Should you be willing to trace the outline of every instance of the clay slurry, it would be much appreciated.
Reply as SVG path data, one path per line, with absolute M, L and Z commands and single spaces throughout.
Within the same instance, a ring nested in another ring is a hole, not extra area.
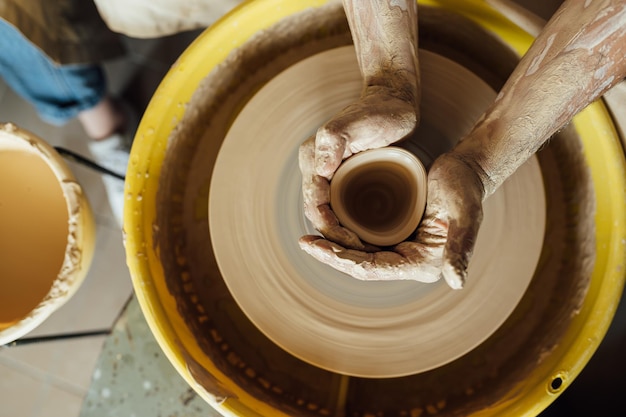
M 66 248 L 69 227 L 67 205 L 60 185 L 52 170 L 41 157 L 33 153 L 22 151 L 1 151 L 0 156 L 0 234 L 0 330 L 10 326 L 24 317 L 43 300 L 50 289 L 61 268 Z

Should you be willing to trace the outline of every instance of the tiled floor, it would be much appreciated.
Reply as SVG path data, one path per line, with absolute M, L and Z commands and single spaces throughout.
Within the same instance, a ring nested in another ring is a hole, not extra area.
M 48 342 L 0 349 L 0 417 L 74 417 L 79 415 L 83 400 L 88 390 L 94 366 L 102 349 L 104 336 Z M 94 211 L 97 228 L 95 256 L 85 282 L 74 297 L 28 336 L 45 335 L 110 328 L 132 293 L 132 285 L 126 264 L 121 231 L 111 213 L 100 175 L 85 167 L 68 162 L 85 191 Z M 141 114 L 161 79 L 173 62 L 198 32 L 189 32 L 166 38 L 150 40 L 125 39 L 129 51 L 125 58 L 105 64 L 112 94 L 124 97 Z M 62 146 L 87 156 L 86 137 L 79 122 L 73 121 L 62 127 L 50 126 L 40 120 L 31 106 L 16 95 L 0 79 L 0 122 L 11 122 L 36 134 L 54 146 Z

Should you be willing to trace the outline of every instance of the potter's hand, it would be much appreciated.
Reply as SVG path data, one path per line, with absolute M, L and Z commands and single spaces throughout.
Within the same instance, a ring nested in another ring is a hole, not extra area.
M 492 193 L 516 170 L 577 113 L 626 76 L 626 3 L 622 0 L 608 0 L 600 2 L 581 2 L 568 0 L 557 11 L 508 79 L 494 102 L 464 140 L 457 145 L 452 152 L 436 160 L 429 174 L 429 192 L 425 217 L 419 227 L 416 241 L 400 243 L 392 252 L 367 253 L 348 249 L 317 237 L 301 238 L 301 247 L 323 262 L 361 279 L 436 279 L 442 274 L 451 287 L 459 288 L 463 283 L 481 217 L 481 202 Z
M 330 207 L 329 182 L 342 160 L 357 152 L 386 146 L 401 140 L 413 131 L 418 121 L 414 102 L 398 95 L 396 91 L 377 86 L 367 88 L 360 100 L 346 108 L 318 130 L 316 136 L 310 138 L 301 145 L 299 155 L 299 164 L 303 179 L 302 184 L 305 214 L 317 230 L 327 238 L 348 248 L 371 251 L 376 248 L 365 244 L 351 231 L 341 226 Z
M 423 282 L 434 282 L 443 276 L 450 287 L 457 289 L 462 287 L 465 280 L 467 265 L 472 252 L 482 217 L 483 185 L 472 164 L 452 152 L 438 158 L 431 167 L 428 177 L 428 197 L 426 211 L 414 239 L 400 243 L 389 250 L 368 252 L 361 250 L 354 250 L 318 236 L 305 236 L 300 239 L 300 247 L 314 257 L 340 271 L 362 280 L 413 280 Z
M 417 60 L 417 6 L 414 0 L 381 1 L 377 0 L 342 0 L 353 38 L 358 62 L 363 79 L 363 91 L 360 99 L 346 108 L 318 131 L 316 137 L 310 138 L 300 147 L 299 161 L 303 179 L 303 189 L 305 213 L 317 230 L 329 239 L 348 248 L 371 251 L 376 249 L 364 244 L 352 231 L 342 228 L 329 205 L 329 181 L 342 160 L 359 151 L 387 146 L 400 140 L 413 131 L 418 121 L 419 95 L 419 68 Z

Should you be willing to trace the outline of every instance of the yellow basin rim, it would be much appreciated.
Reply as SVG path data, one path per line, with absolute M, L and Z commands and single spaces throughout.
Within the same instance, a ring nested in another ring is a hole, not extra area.
M 199 36 L 170 70 L 155 93 L 143 117 L 135 138 L 125 187 L 126 199 L 124 214 L 127 260 L 136 294 L 149 326 L 167 357 L 184 379 L 223 414 L 252 416 L 259 415 L 284 416 L 280 412 L 244 392 L 229 378 L 220 372 L 203 353 L 181 317 L 177 317 L 175 301 L 166 288 L 164 273 L 154 248 L 153 228 L 156 218 L 156 193 L 169 135 L 184 114 L 184 104 L 188 102 L 202 79 L 233 50 L 243 44 L 256 33 L 297 12 L 327 4 L 326 0 L 255 0 L 240 5 Z M 624 154 L 608 113 L 601 101 L 591 105 L 575 118 L 574 124 L 583 141 L 585 157 L 590 167 L 597 200 L 596 227 L 596 261 L 589 291 L 581 311 L 573 321 L 561 344 L 546 361 L 539 365 L 530 378 L 511 391 L 499 404 L 474 414 L 478 416 L 535 416 L 548 406 L 580 372 L 598 346 L 609 326 L 620 298 L 624 283 L 626 251 L 626 178 Z M 521 55 L 531 44 L 534 39 L 479 0 L 424 0 L 419 3 L 455 10 L 496 34 Z M 189 355 L 214 375 L 222 387 L 238 396 L 222 402 L 202 389 L 195 381 L 186 365 Z M 562 384 L 557 390 L 550 386 L 554 378 L 561 378 Z

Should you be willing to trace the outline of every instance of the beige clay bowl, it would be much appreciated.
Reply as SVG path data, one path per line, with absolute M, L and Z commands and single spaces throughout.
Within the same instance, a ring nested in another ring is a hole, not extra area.
M 59 154 L 47 143 L 33 134 L 10 124 L 0 124 L 0 346 L 12 342 L 33 330 L 72 297 L 84 279 L 92 259 L 95 242 L 95 227 L 91 210 L 80 186 Z

